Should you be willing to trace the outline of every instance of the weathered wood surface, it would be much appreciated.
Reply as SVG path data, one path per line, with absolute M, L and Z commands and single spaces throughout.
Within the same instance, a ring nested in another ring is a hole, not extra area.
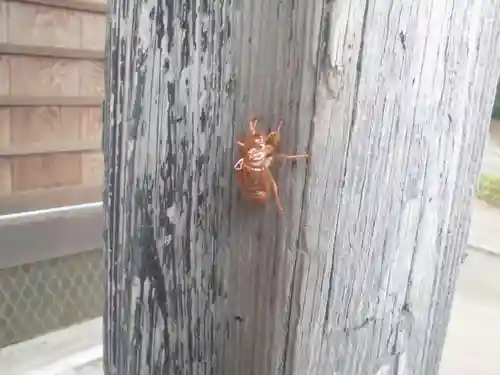
M 108 34 L 108 67 L 105 110 L 107 187 L 105 199 L 108 280 L 105 320 L 105 366 L 107 375 L 166 374 L 340 374 L 437 374 L 456 274 L 467 235 L 472 200 L 499 71 L 500 4 L 493 1 L 313 1 L 142 1 L 112 1 Z M 309 163 L 285 164 L 275 170 L 286 215 L 281 221 L 273 203 L 262 209 L 251 207 L 239 198 L 232 169 L 236 159 L 234 138 L 245 130 L 248 119 L 257 113 L 270 125 L 283 117 L 283 148 L 292 152 L 310 151 Z

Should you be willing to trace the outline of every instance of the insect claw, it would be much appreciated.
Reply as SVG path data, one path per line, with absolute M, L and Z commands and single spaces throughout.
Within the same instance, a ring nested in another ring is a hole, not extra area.
M 237 171 L 241 171 L 243 168 L 243 163 L 244 159 L 242 158 L 240 158 L 234 166 L 234 169 Z
M 281 118 L 278 122 L 277 130 L 276 131 L 277 133 L 281 131 L 280 130 L 284 122 Z

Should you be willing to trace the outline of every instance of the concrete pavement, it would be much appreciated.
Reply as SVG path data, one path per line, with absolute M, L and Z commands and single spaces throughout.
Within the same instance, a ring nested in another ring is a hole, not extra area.
M 497 143 L 490 138 L 487 141 L 483 157 L 481 169 L 483 174 L 484 173 L 498 175 L 500 175 L 500 148 Z
M 101 367 L 102 349 L 102 319 L 98 318 L 93 320 L 74 325 L 66 329 L 54 332 L 23 342 L 0 349 L 0 374 L 11 375 L 69 375 L 78 374 L 71 371 L 78 370 L 86 371 L 80 375 L 102 375 Z M 95 372 L 89 372 L 92 368 Z
M 451 314 L 441 365 L 440 375 L 500 375 L 500 352 L 498 342 L 500 335 L 500 280 L 499 276 L 500 270 L 500 257 L 471 250 L 460 269 Z
M 492 207 L 481 201 L 477 200 L 473 202 L 471 224 L 468 241 L 469 246 L 476 250 L 485 251 L 500 256 L 500 209 Z
M 484 202 L 477 200 L 473 202 L 471 226 L 468 241 L 469 246 L 468 255 L 460 269 L 451 314 L 439 375 L 500 375 L 500 351 L 498 343 L 500 336 L 500 272 L 500 209 L 491 207 Z M 486 147 L 482 164 L 482 173 L 500 176 L 500 148 L 497 142 L 489 138 Z

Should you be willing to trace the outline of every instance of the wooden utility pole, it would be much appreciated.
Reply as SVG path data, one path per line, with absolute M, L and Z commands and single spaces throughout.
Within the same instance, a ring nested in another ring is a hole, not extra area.
M 473 197 L 500 67 L 500 2 L 491 0 L 430 1 L 327 0 L 219 0 L 111 1 L 107 38 L 107 84 L 104 117 L 105 126 L 107 291 L 105 319 L 105 366 L 107 375 L 199 374 L 228 375 L 308 375 L 437 374 L 459 262 L 466 243 Z M 281 219 L 272 201 L 264 209 L 252 206 L 240 199 L 232 168 L 237 159 L 235 137 L 244 133 L 249 119 L 257 114 L 269 127 L 282 117 L 283 150 L 293 153 L 310 152 L 309 162 L 285 163 L 275 169 L 285 216 Z

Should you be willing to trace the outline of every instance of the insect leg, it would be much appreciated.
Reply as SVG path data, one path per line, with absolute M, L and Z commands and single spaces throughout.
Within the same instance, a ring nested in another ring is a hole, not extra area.
M 281 205 L 278 192 L 278 188 L 275 180 L 270 170 L 266 168 L 266 172 L 268 176 L 271 187 L 272 187 L 276 205 L 281 215 L 283 215 L 284 211 L 282 206 Z
M 274 132 L 279 133 L 280 131 L 280 130 L 283 125 L 284 122 L 281 118 L 278 122 L 276 131 Z
M 245 146 L 243 141 L 239 140 L 236 141 L 236 142 L 240 149 L 240 151 L 244 152 L 245 150 Z
M 242 158 L 240 158 L 234 166 L 234 168 L 236 171 L 240 171 L 242 170 L 244 166 L 243 161 L 244 163 L 244 159 Z
M 276 154 L 273 156 L 279 159 L 293 159 L 308 158 L 309 155 L 307 154 L 297 154 L 293 155 L 287 154 Z

